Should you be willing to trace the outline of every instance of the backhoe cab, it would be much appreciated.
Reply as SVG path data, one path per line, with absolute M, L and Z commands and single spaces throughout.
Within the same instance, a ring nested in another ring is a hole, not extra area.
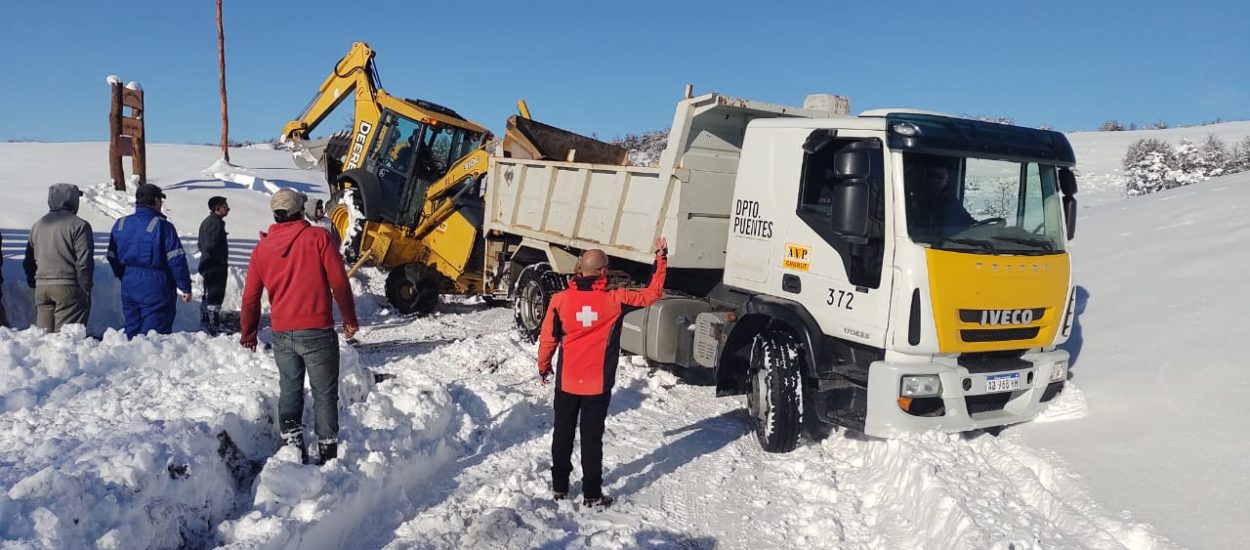
M 297 166 L 323 169 L 332 199 L 327 210 L 341 242 L 343 257 L 357 269 L 368 262 L 389 272 L 385 291 L 391 304 L 402 313 L 428 314 L 437 306 L 439 293 L 477 293 L 482 287 L 482 228 L 483 208 L 479 184 L 486 172 L 492 148 L 490 132 L 452 110 L 427 101 L 394 97 L 383 90 L 373 61 L 375 53 L 367 44 L 357 41 L 333 69 L 302 113 L 282 129 L 283 141 L 291 145 Z M 590 162 L 624 163 L 627 154 L 624 149 L 530 120 L 524 102 L 520 102 L 521 117 L 510 117 L 502 154 L 524 158 L 565 160 L 571 156 Z M 354 99 L 353 129 L 319 140 L 309 140 L 312 131 L 349 95 Z

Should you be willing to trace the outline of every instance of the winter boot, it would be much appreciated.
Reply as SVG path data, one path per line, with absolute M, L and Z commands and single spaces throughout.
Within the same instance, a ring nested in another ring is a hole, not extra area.
M 593 497 L 586 497 L 583 501 L 583 505 L 588 507 L 603 508 L 607 508 L 614 502 L 614 498 L 604 495 L 605 496 Z
M 319 454 L 318 459 L 316 463 L 318 466 L 323 465 L 331 459 L 337 458 L 337 442 L 334 440 L 324 440 L 318 442 Z
M 301 464 L 308 464 L 309 460 L 307 448 L 303 443 L 302 431 L 291 431 L 283 433 L 282 437 L 284 445 L 295 446 L 299 449 L 301 457 Z
M 210 329 L 209 331 L 210 335 L 217 335 L 223 332 L 221 320 L 221 315 L 220 306 L 210 306 L 209 312 L 209 325 Z
M 201 325 L 204 331 L 211 336 L 215 336 L 221 333 L 221 321 L 220 306 L 212 305 L 206 305 L 201 308 Z

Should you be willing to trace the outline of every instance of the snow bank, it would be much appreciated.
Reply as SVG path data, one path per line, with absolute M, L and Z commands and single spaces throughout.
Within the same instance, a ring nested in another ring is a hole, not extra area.
M 270 355 L 245 351 L 228 337 L 211 338 L 199 333 L 127 340 L 118 331 L 108 331 L 100 342 L 86 338 L 80 325 L 58 334 L 0 329 L 0 359 L 11 365 L 0 382 L 7 391 L 0 418 L 0 485 L 9 489 L 0 495 L 0 540 L 39 547 L 161 548 L 203 545 L 211 540 L 215 525 L 246 508 L 256 470 L 279 444 L 274 422 L 278 389 L 276 368 Z M 344 348 L 339 394 L 342 406 L 355 411 L 371 390 L 374 378 L 359 366 L 354 351 Z M 311 400 L 307 401 L 305 416 L 311 418 Z
M 440 383 L 417 373 L 398 374 L 401 379 L 382 381 L 367 399 L 350 404 L 341 418 L 339 457 L 320 468 L 301 465 L 296 450 L 284 447 L 260 472 L 251 510 L 235 520 L 224 522 L 218 529 L 218 538 L 229 548 L 341 548 L 351 546 L 355 531 L 376 521 L 376 515 L 399 509 L 409 496 L 405 490 L 419 485 L 458 453 L 447 437 L 457 415 L 450 396 Z
M 93 279 L 92 308 L 87 326 L 87 335 L 100 336 L 110 329 L 121 329 L 124 325 L 120 295 L 121 285 L 119 280 L 114 276 L 108 263 L 97 255 Z M 4 263 L 4 305 L 8 314 L 9 323 L 12 328 L 23 329 L 32 326 L 35 321 L 35 313 L 32 289 L 26 285 L 25 275 L 19 260 L 9 260 Z M 177 302 L 174 330 L 195 332 L 200 329 L 200 301 L 202 286 L 202 277 L 195 271 L 199 261 L 189 256 L 189 263 L 192 274 L 193 301 L 189 303 Z M 228 273 L 226 296 L 223 306 L 225 311 L 238 311 L 241 304 L 241 294 L 246 272 L 244 268 L 231 266 Z M 268 310 L 267 300 L 262 300 L 263 312 Z
M 227 182 L 238 184 L 252 191 L 268 195 L 272 195 L 282 188 L 279 184 L 259 177 L 242 168 L 229 163 L 223 159 L 219 159 L 202 173 L 206 176 L 211 177 Z

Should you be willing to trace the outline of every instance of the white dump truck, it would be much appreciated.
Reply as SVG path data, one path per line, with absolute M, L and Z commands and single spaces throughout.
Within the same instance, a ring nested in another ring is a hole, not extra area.
M 649 279 L 654 237 L 665 236 L 671 245 L 666 296 L 651 307 L 630 312 L 622 318 L 621 349 L 714 383 L 717 396 L 745 395 L 758 440 L 767 452 L 792 451 L 804 430 L 821 438 L 834 424 L 874 436 L 926 430 L 963 431 L 1002 426 L 1032 419 L 1061 391 L 1067 375 L 1068 352 L 1055 348 L 1070 336 L 1074 303 L 1067 243 L 1075 231 L 1075 154 L 1063 134 L 912 110 L 874 110 L 850 117 L 846 100 L 828 95 L 799 108 L 709 94 L 680 100 L 658 168 L 606 165 L 572 162 L 494 157 L 488 170 L 484 221 L 487 291 L 514 300 L 517 323 L 526 334 L 537 334 L 551 295 L 564 288 L 581 251 L 599 247 L 609 255 L 615 285 L 642 285 Z

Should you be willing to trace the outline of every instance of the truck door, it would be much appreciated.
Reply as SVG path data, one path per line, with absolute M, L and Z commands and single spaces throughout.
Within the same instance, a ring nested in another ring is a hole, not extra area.
M 779 296 L 802 302 L 828 336 L 884 348 L 893 273 L 885 259 L 893 256 L 886 204 L 892 194 L 888 182 L 888 157 L 879 133 L 840 129 L 835 132 L 815 129 L 801 145 L 793 144 L 786 156 L 802 160 L 798 180 L 788 183 L 793 191 L 795 216 L 786 223 L 782 262 L 775 262 L 770 283 L 779 285 Z M 866 183 L 868 191 L 867 236 L 846 236 L 835 231 L 835 192 L 839 185 Z M 841 153 L 866 153 L 869 160 L 867 174 L 852 174 L 838 161 Z

